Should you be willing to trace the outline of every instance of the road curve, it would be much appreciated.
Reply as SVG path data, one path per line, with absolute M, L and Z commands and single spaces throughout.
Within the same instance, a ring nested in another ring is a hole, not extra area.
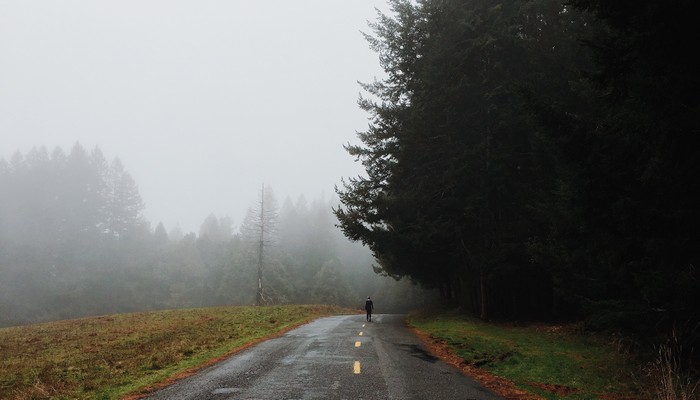
M 256 400 L 285 399 L 350 399 L 354 400 L 401 399 L 464 400 L 471 399 L 488 400 L 500 398 L 460 372 L 429 354 L 417 338 L 404 325 L 402 315 L 375 315 L 372 323 L 366 323 L 363 315 L 337 316 L 320 319 L 289 332 L 281 337 L 263 342 L 203 371 L 152 394 L 148 399 L 159 400 L 214 400 L 235 399 Z

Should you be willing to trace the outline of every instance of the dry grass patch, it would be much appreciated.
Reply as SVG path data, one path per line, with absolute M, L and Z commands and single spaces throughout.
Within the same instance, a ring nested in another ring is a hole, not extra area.
M 194 368 L 243 346 L 318 317 L 341 313 L 339 308 L 327 306 L 275 306 L 271 307 L 225 307 L 167 311 L 114 315 L 11 328 L 0 329 L 0 399 L 113 399 L 155 384 L 184 371 Z

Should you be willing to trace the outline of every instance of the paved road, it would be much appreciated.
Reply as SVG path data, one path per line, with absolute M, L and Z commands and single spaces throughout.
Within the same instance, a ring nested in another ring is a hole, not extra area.
M 490 400 L 499 398 L 460 372 L 429 354 L 414 335 L 407 330 L 400 315 L 375 315 L 373 323 L 366 323 L 363 315 L 326 317 L 298 328 L 279 338 L 263 342 L 197 374 L 153 394 L 149 399 L 183 400 L 188 399 L 247 399 L 287 399 L 350 399 L 354 400 L 371 399 L 429 399 L 433 400 L 452 399 L 469 399 Z

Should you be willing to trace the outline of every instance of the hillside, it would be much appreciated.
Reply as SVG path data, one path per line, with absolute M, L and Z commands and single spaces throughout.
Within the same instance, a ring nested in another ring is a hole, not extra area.
M 156 384 L 176 375 L 190 373 L 216 359 L 318 317 L 344 312 L 335 306 L 301 306 L 239 307 L 221 307 L 112 315 L 0 329 L 0 399 L 115 399 Z

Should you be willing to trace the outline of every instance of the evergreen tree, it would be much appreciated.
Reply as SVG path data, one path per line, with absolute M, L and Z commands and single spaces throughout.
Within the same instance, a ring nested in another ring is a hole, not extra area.
M 130 232 L 137 230 L 143 222 L 143 218 L 142 213 L 144 205 L 135 182 L 131 176 L 124 168 L 120 160 L 117 158 L 110 164 L 107 183 L 108 185 L 107 210 L 107 231 L 112 235 L 116 237 L 122 237 Z
M 588 247 L 586 264 L 603 266 L 591 274 L 599 289 L 589 299 L 588 306 L 608 312 L 597 322 L 605 325 L 624 314 L 627 327 L 638 331 L 673 325 L 695 325 L 700 318 L 688 305 L 698 303 L 700 290 L 694 269 L 699 262 L 697 250 L 700 238 L 696 227 L 700 221 L 700 212 L 697 206 L 700 194 L 698 150 L 700 143 L 700 84 L 697 74 L 700 62 L 686 50 L 696 45 L 698 35 L 692 11 L 698 8 L 690 1 L 669 2 L 650 0 L 635 3 L 576 0 L 572 4 L 595 15 L 601 26 L 591 29 L 585 39 L 596 56 L 596 70 L 588 80 L 595 91 L 597 107 L 581 134 L 559 142 L 564 167 L 577 173 L 569 184 L 576 194 L 572 199 L 573 208 L 579 210 L 572 222 L 582 227 Z M 584 253 L 580 246 L 570 246 L 579 254 Z M 548 124 L 544 126 L 551 134 L 556 128 Z M 561 113 L 555 120 L 567 120 Z M 574 145 L 578 151 L 568 151 Z
M 534 48 L 543 57 L 545 46 L 569 48 L 572 34 L 562 35 L 558 43 L 540 34 L 541 29 L 572 28 L 578 21 L 556 2 L 515 2 L 495 4 L 485 1 L 448 2 L 434 1 L 392 1 L 395 19 L 380 14 L 379 23 L 372 25 L 377 37 L 368 36 L 371 46 L 378 51 L 388 78 L 363 87 L 379 102 L 360 98 L 360 107 L 369 112 L 373 121 L 368 131 L 358 134 L 364 145 L 347 147 L 348 151 L 362 161 L 368 176 L 350 179 L 338 193 L 344 206 L 335 210 L 345 234 L 370 246 L 379 262 L 379 271 L 395 277 L 408 276 L 429 287 L 439 288 L 445 297 L 452 298 L 484 317 L 492 313 L 500 316 L 529 314 L 543 316 L 551 311 L 551 277 L 546 268 L 532 263 L 528 247 L 533 239 L 547 233 L 546 217 L 537 212 L 542 182 L 550 179 L 544 173 L 541 145 L 529 111 L 525 107 L 526 95 L 539 96 L 537 83 L 559 77 L 542 75 L 535 65 Z M 518 286 L 525 279 L 540 285 Z
M 154 237 L 156 242 L 159 247 L 163 247 L 167 245 L 169 242 L 169 237 L 167 232 L 162 222 L 159 222 L 154 231 Z

